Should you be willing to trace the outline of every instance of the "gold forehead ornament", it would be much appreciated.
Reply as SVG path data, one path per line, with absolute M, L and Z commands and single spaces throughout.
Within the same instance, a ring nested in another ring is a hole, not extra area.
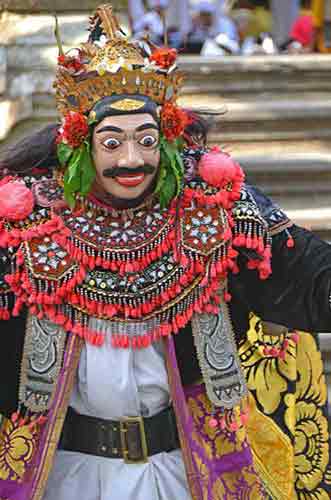
M 145 102 L 135 99 L 127 98 L 123 99 L 110 104 L 109 108 L 116 110 L 123 111 L 135 111 L 140 109 L 144 107 L 145 106 Z

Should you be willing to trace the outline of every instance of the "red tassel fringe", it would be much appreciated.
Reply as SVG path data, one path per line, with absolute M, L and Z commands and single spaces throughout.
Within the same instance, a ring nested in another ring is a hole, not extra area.
M 235 226 L 230 212 L 228 212 L 229 225 L 234 233 L 234 239 L 230 229 L 224 233 L 224 245 L 215 251 L 212 257 L 199 255 L 192 251 L 180 248 L 175 229 L 170 229 L 168 233 L 155 248 L 149 250 L 146 254 L 134 259 L 131 253 L 123 262 L 123 252 L 118 254 L 114 253 L 110 259 L 99 253 L 89 255 L 88 245 L 83 249 L 76 246 L 71 233 L 59 215 L 53 214 L 50 220 L 38 226 L 22 230 L 15 228 L 10 230 L 1 222 L 0 229 L 0 247 L 17 246 L 21 243 L 45 236 L 51 236 L 52 240 L 65 249 L 77 266 L 74 274 L 56 282 L 48 282 L 47 278 L 42 278 L 42 286 L 38 286 L 38 279 L 31 275 L 25 263 L 24 247 L 17 251 L 16 260 L 16 269 L 5 278 L 16 299 L 11 315 L 17 316 L 25 304 L 37 318 L 46 318 L 61 326 L 67 331 L 79 336 L 94 345 L 101 345 L 104 341 L 104 334 L 87 327 L 89 317 L 112 318 L 122 321 L 126 319 L 141 320 L 152 314 L 160 317 L 161 324 L 145 334 L 132 337 L 121 334 L 114 334 L 111 341 L 114 347 L 143 349 L 153 342 L 171 334 L 175 334 L 191 320 L 194 313 L 217 313 L 221 299 L 218 295 L 221 283 L 225 283 L 229 272 L 238 273 L 239 269 L 236 261 L 239 252 L 231 245 L 254 250 L 260 258 L 248 262 L 249 268 L 258 270 L 261 279 L 266 279 L 270 274 L 271 247 L 266 235 L 255 237 L 239 232 Z M 171 250 L 180 265 L 180 276 L 156 297 L 145 300 L 132 306 L 106 303 L 80 293 L 80 286 L 86 277 L 87 272 L 97 266 L 123 275 L 142 271 Z M 174 227 L 175 216 L 183 216 L 194 200 L 200 206 L 218 205 L 227 210 L 231 209 L 235 201 L 239 199 L 242 179 L 238 177 L 229 191 L 224 190 L 208 196 L 200 190 L 185 189 L 178 215 L 173 204 L 171 210 L 172 219 L 169 228 Z M 0 319 L 9 319 L 10 313 L 6 306 L 0 309 Z M 227 303 L 232 298 L 226 288 L 223 297 Z M 167 311 L 167 320 L 161 319 L 161 311 Z

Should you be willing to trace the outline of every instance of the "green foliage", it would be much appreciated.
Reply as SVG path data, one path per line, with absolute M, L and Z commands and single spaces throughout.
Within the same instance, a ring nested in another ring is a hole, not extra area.
M 92 160 L 90 147 L 90 143 L 86 140 L 83 150 L 81 158 L 81 164 L 83 167 L 81 174 L 81 181 L 80 192 L 84 197 L 90 192 L 92 185 L 95 179 L 96 173 L 94 165 Z
M 63 143 L 59 143 L 57 147 L 57 155 L 61 166 L 65 166 L 68 162 L 74 150 L 68 145 Z
M 170 143 L 163 137 L 160 138 L 160 170 L 156 188 L 156 192 L 159 196 L 161 208 L 167 207 L 173 198 L 179 195 L 182 187 L 184 172 L 184 167 L 180 152 L 183 146 L 182 141 L 178 140 Z
M 87 139 L 79 148 L 72 150 L 72 154 L 69 156 L 69 160 L 67 164 L 67 168 L 64 177 L 64 196 L 70 207 L 73 208 L 75 204 L 75 200 L 77 193 L 85 197 L 90 191 L 96 175 L 95 168 L 91 156 L 90 145 Z

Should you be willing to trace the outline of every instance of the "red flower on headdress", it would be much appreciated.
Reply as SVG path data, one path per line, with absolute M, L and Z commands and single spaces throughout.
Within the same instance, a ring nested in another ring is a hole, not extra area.
M 65 117 L 64 122 L 62 126 L 59 130 L 59 134 L 57 139 L 57 143 L 63 143 L 68 145 L 73 148 L 79 147 L 84 141 L 87 137 L 89 132 L 88 121 L 86 117 L 80 113 L 76 112 L 69 112 Z
M 177 57 L 177 51 L 176 49 L 168 48 L 160 48 L 155 50 L 149 58 L 151 62 L 155 62 L 159 67 L 163 69 L 167 69 L 171 67 L 176 61 Z
M 191 124 L 191 120 L 186 112 L 172 103 L 168 102 L 162 107 L 161 116 L 161 128 L 164 135 L 169 142 L 173 141 L 179 137 L 182 136 L 187 125 Z
M 63 67 L 70 71 L 72 73 L 76 73 L 82 69 L 83 65 L 82 60 L 81 62 L 80 51 L 78 56 L 60 55 L 58 57 L 58 64 Z

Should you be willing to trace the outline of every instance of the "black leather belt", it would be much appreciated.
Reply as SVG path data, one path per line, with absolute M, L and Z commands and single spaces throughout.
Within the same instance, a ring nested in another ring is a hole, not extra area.
M 149 456 L 162 452 L 168 452 L 180 447 L 175 417 L 173 408 L 169 407 L 155 416 L 146 418 L 140 417 L 126 417 L 118 421 L 106 420 L 78 414 L 73 409 L 69 408 L 65 421 L 59 445 L 60 449 L 111 458 L 122 458 L 127 463 L 147 463 Z

